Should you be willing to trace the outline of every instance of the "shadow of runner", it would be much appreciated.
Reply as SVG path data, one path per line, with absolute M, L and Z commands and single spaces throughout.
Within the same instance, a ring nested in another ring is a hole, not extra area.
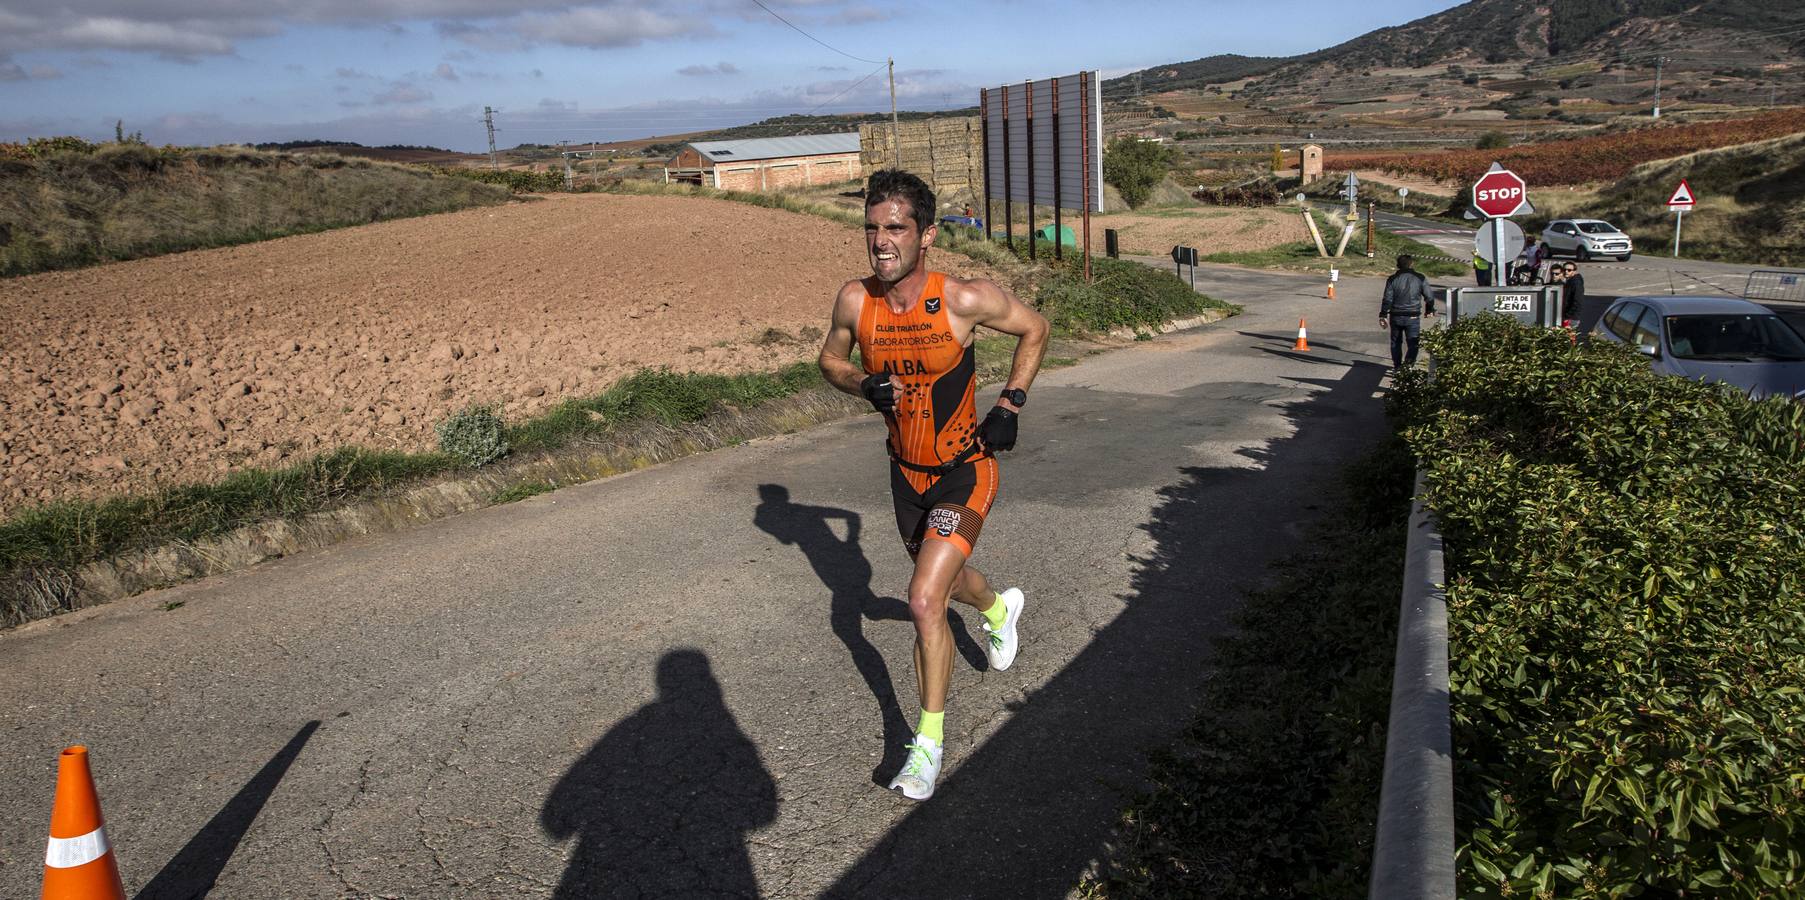
M 1283 408 L 1296 433 L 1238 453 L 1261 462 L 1261 468 L 1180 466 L 1177 478 L 1158 490 L 1160 499 L 1144 527 L 1155 547 L 1137 563 L 1125 607 L 1076 657 L 1015 709 L 1007 723 L 943 779 L 933 799 L 916 807 L 825 892 L 829 897 L 1058 898 L 1067 896 L 1105 848 L 1121 808 L 1144 784 L 1147 752 L 1168 743 L 1193 715 L 1198 684 L 1209 676 L 1208 641 L 1240 604 L 1243 589 L 1298 543 L 1300 511 L 1333 483 L 1338 462 L 1351 458 L 1383 433 L 1381 406 L 1371 396 L 1386 367 L 1357 361 L 1336 379 L 1293 379 L 1328 388 Z M 1149 435 L 1194 399 L 1138 396 L 1112 405 L 1111 430 Z
M 846 646 L 855 667 L 878 703 L 883 724 L 883 756 L 872 774 L 873 782 L 885 786 L 904 761 L 903 747 L 914 734 L 900 706 L 893 681 L 882 654 L 863 634 L 861 620 L 911 622 L 907 604 L 897 598 L 877 596 L 872 588 L 873 568 L 861 548 L 861 515 L 848 509 L 792 503 L 787 487 L 774 484 L 759 485 L 760 502 L 754 513 L 754 525 L 787 545 L 797 545 L 831 595 L 829 618 L 833 634 Z M 959 653 L 975 668 L 982 669 L 987 665 L 981 651 L 970 638 L 957 612 L 948 612 Z M 835 518 L 846 522 L 847 538 L 841 541 L 827 524 Z
M 759 891 L 745 844 L 746 834 L 775 820 L 777 805 L 775 782 L 729 711 L 706 656 L 695 649 L 669 651 L 657 665 L 658 698 L 615 726 L 572 766 L 549 793 L 541 813 L 541 825 L 553 839 L 578 838 L 554 898 L 705 896 L 714 897 L 758 897 Z
M 210 892 L 244 836 L 291 765 L 321 723 L 317 719 L 304 725 L 296 734 L 135 896 L 135 900 L 188 900 L 205 896 Z

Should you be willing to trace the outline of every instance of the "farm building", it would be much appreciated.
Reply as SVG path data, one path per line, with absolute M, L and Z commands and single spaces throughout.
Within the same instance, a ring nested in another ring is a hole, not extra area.
M 854 133 L 699 142 L 687 142 L 664 168 L 666 182 L 685 182 L 720 188 L 753 191 L 849 181 L 860 177 L 860 134 Z

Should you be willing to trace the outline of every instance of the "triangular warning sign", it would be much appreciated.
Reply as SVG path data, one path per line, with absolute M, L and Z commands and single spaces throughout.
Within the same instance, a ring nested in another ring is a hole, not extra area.
M 1690 206 L 1696 204 L 1693 195 L 1687 182 L 1683 178 L 1666 204 L 1670 206 Z

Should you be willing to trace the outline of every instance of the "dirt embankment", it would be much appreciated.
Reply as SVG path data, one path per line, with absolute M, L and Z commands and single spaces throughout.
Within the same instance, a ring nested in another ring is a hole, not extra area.
M 1204 206 L 1161 209 L 1092 215 L 1092 252 L 1101 253 L 1105 246 L 1105 229 L 1116 229 L 1121 253 L 1133 255 L 1166 255 L 1175 244 L 1194 247 L 1202 254 L 1254 251 L 1309 237 L 1300 217 L 1295 211 L 1270 208 L 1241 208 Z M 1075 220 L 1067 219 L 1070 225 L 1078 224 Z
M 604 387 L 642 366 L 713 372 L 763 370 L 812 357 L 834 293 L 847 278 L 869 271 L 857 231 L 818 218 L 721 201 L 668 197 L 561 195 L 534 202 L 406 220 L 253 244 L 0 281 L 0 515 L 37 501 L 111 494 L 210 478 L 239 465 L 268 465 L 344 444 L 416 450 L 434 446 L 433 422 L 470 403 L 494 403 L 516 417 Z M 965 275 L 988 275 L 964 258 L 942 253 L 933 262 Z

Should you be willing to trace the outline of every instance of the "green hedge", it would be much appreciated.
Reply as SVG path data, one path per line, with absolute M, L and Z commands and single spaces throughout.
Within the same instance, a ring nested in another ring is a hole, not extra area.
M 1644 358 L 1615 344 L 1573 344 L 1565 331 L 1528 330 L 1498 317 L 1482 317 L 1425 338 L 1438 370 L 1433 384 L 1418 374 L 1404 378 L 1395 399 L 1447 542 L 1461 897 L 1798 897 L 1805 888 L 1805 451 L 1805 409 L 1785 400 L 1755 401 L 1732 389 L 1652 375 Z

